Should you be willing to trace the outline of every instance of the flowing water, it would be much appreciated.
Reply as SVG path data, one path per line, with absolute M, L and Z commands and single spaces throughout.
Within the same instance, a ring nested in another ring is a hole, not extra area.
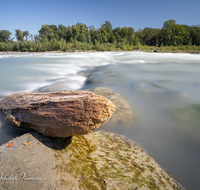
M 139 144 L 169 173 L 187 189 L 200 189 L 199 179 L 200 173 L 200 100 L 199 96 L 200 92 L 200 54 L 186 54 L 127 52 L 123 52 L 105 53 L 78 53 L 48 54 L 32 54 L 22 55 L 18 54 L 8 55 L 0 55 L 0 98 L 12 93 L 21 92 L 69 90 L 91 88 L 101 86 L 108 87 L 114 91 L 118 92 L 126 97 L 137 116 L 136 120 L 132 126 L 121 125 L 115 126 L 103 124 L 99 129 L 103 129 L 124 135 L 135 141 Z M 13 138 L 27 132 L 27 130 L 13 128 L 7 123 L 2 115 L 0 115 L 0 144 L 4 143 Z

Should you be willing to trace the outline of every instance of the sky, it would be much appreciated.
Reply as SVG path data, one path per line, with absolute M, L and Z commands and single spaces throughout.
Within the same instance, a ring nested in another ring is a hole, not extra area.
M 200 25 L 200 0 L 148 0 L 96 0 L 36 0 L 32 1 L 18 0 L 0 0 L 0 30 L 8 30 L 12 33 L 12 37 L 14 37 L 15 29 L 19 29 L 23 31 L 28 30 L 30 34 L 37 34 L 43 24 L 53 25 L 57 25 L 61 24 L 67 26 L 78 23 L 83 23 L 89 26 L 93 26 L 98 29 L 106 20 L 111 22 L 113 28 L 118 27 L 132 27 L 136 30 L 146 28 L 144 27 L 162 28 L 164 22 L 170 19 L 174 19 L 177 24 L 196 25 Z

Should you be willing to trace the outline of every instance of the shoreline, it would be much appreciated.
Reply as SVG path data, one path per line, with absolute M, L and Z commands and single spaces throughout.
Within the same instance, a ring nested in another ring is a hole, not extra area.
M 59 50 L 55 51 L 36 52 L 31 52 L 27 51 L 23 52 L 17 51 L 0 51 L 0 55 L 19 54 L 25 55 L 30 54 L 37 54 L 54 53 L 91 53 L 108 52 L 137 52 L 154 53 L 181 53 L 196 54 L 200 54 L 200 52 L 196 51 L 165 51 L 159 50 L 156 52 L 153 51 L 155 50 L 148 50 L 140 49 L 138 50 L 129 50 L 131 51 L 123 50 L 119 50 L 105 51 L 89 50 L 71 50 L 63 51 Z
M 53 51 L 37 52 L 27 52 L 29 51 L 24 52 L 12 51 L 0 51 L 0 55 L 5 54 L 37 54 L 52 53 L 88 53 L 103 52 L 145 52 L 142 50 L 138 50 L 126 51 L 122 50 L 110 51 L 104 51 L 88 50 L 73 50 L 63 51 L 59 50 L 57 51 Z

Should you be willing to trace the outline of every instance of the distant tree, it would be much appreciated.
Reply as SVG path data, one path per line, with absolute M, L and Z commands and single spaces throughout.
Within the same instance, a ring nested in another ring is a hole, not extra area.
M 75 25 L 70 26 L 58 25 L 58 27 L 55 25 L 42 25 L 40 30 L 38 31 L 38 35 L 30 35 L 28 31 L 22 31 L 18 29 L 15 30 L 15 35 L 18 41 L 19 42 L 13 42 L 13 39 L 10 38 L 11 34 L 8 30 L 0 30 L 0 51 L 7 51 L 11 50 L 18 51 L 32 51 L 61 50 L 80 49 L 84 50 L 88 49 L 105 50 L 113 50 L 117 48 L 124 50 L 141 49 L 141 44 L 145 44 L 150 46 L 183 45 L 193 45 L 200 46 L 200 25 L 196 26 L 192 26 L 176 24 L 176 20 L 170 19 L 163 23 L 163 27 L 161 29 L 148 27 L 136 31 L 131 27 L 118 27 L 113 29 L 112 25 L 109 21 L 105 21 L 100 28 L 96 28 L 92 26 L 87 27 L 84 23 L 78 23 Z M 188 47 L 181 46 L 175 49 L 188 49 Z M 191 48 L 196 50 L 200 47 L 191 47 Z
M 112 29 L 112 25 L 109 21 L 105 21 L 105 24 L 102 25 L 106 26 L 107 30 L 107 31 L 111 31 Z
M 50 39 L 54 38 L 58 40 L 59 38 L 59 34 L 58 36 L 59 30 L 59 28 L 55 25 L 48 25 L 51 31 L 52 31 L 50 35 L 50 38 L 48 39 Z M 52 33 L 53 33 L 53 34 L 52 35 Z
M 72 37 L 72 29 L 69 25 L 68 27 L 62 25 L 58 25 L 59 33 L 58 31 L 59 39 L 63 38 L 61 39 L 63 39 L 67 42 L 70 42 L 70 40 Z
M 111 43 L 113 43 L 117 42 L 117 41 L 114 35 L 112 35 L 109 39 L 110 44 Z
M 163 24 L 163 28 L 167 28 L 170 29 L 172 25 L 176 25 L 176 21 L 172 19 L 168 19 L 170 20 L 164 22 Z
M 116 27 L 118 28 L 114 28 L 113 31 L 113 35 L 115 38 L 117 42 L 121 42 L 121 35 L 120 37 L 121 33 L 120 35 L 121 29 L 120 27 Z
M 101 28 L 99 29 L 100 39 L 99 38 L 100 42 L 105 43 L 109 42 L 109 39 L 112 35 L 112 25 L 109 21 L 105 21 L 105 23 L 101 25 Z
M 168 40 L 169 44 L 176 45 L 184 44 L 183 43 L 184 37 L 187 33 L 185 29 L 184 30 L 184 25 L 182 25 L 176 24 L 176 21 L 171 19 L 169 20 L 164 22 L 163 25 L 163 29 L 162 34 L 164 34 L 164 33 L 167 34 L 167 33 L 171 35 L 168 36 L 169 39 Z M 166 39 L 166 35 L 165 34 L 165 36 Z
M 34 41 L 37 42 L 35 41 L 40 41 L 40 39 L 41 39 L 39 35 L 34 35 Z
M 122 29 L 121 27 L 121 36 L 123 39 L 127 39 L 128 35 L 128 28 L 127 27 L 123 27 Z
M 59 34 L 59 30 L 56 25 L 42 25 L 41 29 L 37 32 L 39 32 L 39 35 L 43 41 L 45 38 L 49 41 L 54 38 L 58 39 L 59 37 L 58 32 Z
M 16 29 L 15 32 L 16 32 L 15 35 L 18 41 L 23 41 L 24 36 L 22 31 L 18 29 Z
M 29 36 L 31 40 L 32 41 L 33 41 L 33 37 L 34 38 L 32 34 L 29 35 Z
M 0 30 L 0 42 L 4 42 L 10 40 L 11 32 L 10 32 L 7 30 Z
M 192 40 L 190 36 L 191 31 L 191 27 L 187 25 L 182 25 L 184 26 L 185 34 L 182 41 L 183 45 L 192 45 Z
M 88 27 L 82 23 L 77 23 L 73 31 L 75 31 L 75 34 L 74 35 L 77 40 L 78 41 L 82 42 L 86 42 L 86 40 L 88 32 Z
M 191 26 L 190 35 L 191 40 L 193 45 L 195 45 L 199 46 L 200 44 L 200 25 L 198 26 Z
M 161 31 L 160 29 L 145 27 L 147 28 L 145 28 L 140 32 L 139 36 L 142 43 L 145 44 L 153 46 L 161 44 L 160 43 L 160 39 L 161 41 L 160 36 Z
M 29 31 L 23 31 L 23 36 L 27 37 L 26 38 L 26 42 L 27 41 L 30 34 Z
M 128 39 L 127 39 L 129 44 L 132 45 L 134 40 L 134 29 L 131 27 L 129 27 L 128 30 Z
M 88 27 L 88 31 L 87 42 L 90 43 L 94 43 L 95 35 L 95 27 L 94 26 L 90 26 Z
M 173 25 L 170 27 L 172 31 L 172 37 L 171 35 L 172 44 L 175 45 L 179 45 L 183 43 L 184 36 L 186 33 L 185 28 L 184 30 L 184 25 L 183 25 L 175 24 L 177 25 Z
M 92 36 L 91 37 L 91 42 L 94 44 L 98 41 L 100 37 L 100 33 L 99 30 L 95 29 L 95 27 L 93 26 L 89 26 L 88 29 L 88 35 Z
M 58 31 L 59 39 L 65 39 L 66 41 L 67 37 L 67 27 L 62 25 L 63 24 L 59 25 L 58 24 L 59 33 Z
M 166 28 L 162 28 L 161 31 L 161 41 L 163 44 L 164 45 L 171 45 L 171 39 L 172 31 L 170 29 Z

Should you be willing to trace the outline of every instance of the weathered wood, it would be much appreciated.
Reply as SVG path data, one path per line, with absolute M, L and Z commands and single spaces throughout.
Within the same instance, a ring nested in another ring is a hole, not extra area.
M 111 101 L 102 96 L 96 95 L 94 93 L 85 91 L 59 91 L 52 93 L 20 93 L 12 94 L 3 98 L 0 102 L 0 110 L 6 118 L 6 119 L 11 125 L 15 127 L 26 128 L 30 128 L 49 136 L 60 137 L 65 137 L 75 135 L 82 135 L 87 134 L 97 128 L 104 123 L 110 118 L 116 107 Z

